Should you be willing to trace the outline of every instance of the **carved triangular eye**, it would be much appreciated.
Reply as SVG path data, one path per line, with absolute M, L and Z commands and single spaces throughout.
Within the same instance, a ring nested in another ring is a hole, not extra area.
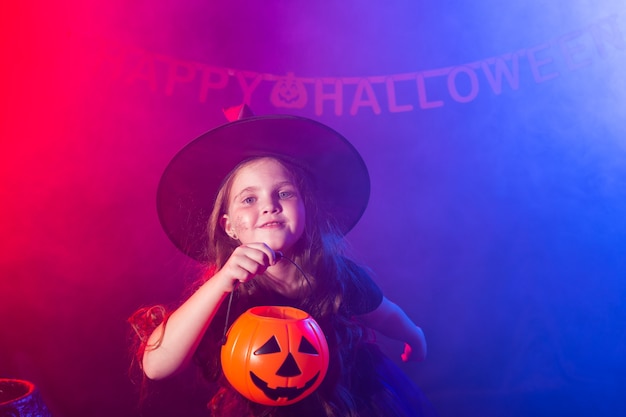
M 304 337 L 302 337 L 299 348 L 298 347 L 298 352 L 303 353 L 315 355 L 318 355 L 319 353 L 315 347 Z
M 277 353 L 281 351 L 280 347 L 277 340 L 275 336 L 272 336 L 266 343 L 254 352 L 254 355 L 261 355 L 266 354 Z

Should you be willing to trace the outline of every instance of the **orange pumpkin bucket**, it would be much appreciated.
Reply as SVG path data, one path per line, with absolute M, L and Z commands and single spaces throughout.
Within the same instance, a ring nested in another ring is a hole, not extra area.
M 329 359 L 328 346 L 324 335 L 318 324 L 308 313 L 292 307 L 274 306 L 260 306 L 249 309 L 235 321 L 228 331 L 226 341 L 221 350 L 221 361 L 224 374 L 231 385 L 245 397 L 254 402 L 265 405 L 280 406 L 292 404 L 301 400 L 311 394 L 322 382 L 327 372 Z

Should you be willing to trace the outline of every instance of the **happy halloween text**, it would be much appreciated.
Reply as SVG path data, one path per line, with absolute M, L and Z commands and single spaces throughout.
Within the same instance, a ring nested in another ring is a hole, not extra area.
M 113 42 L 99 40 L 97 70 L 129 84 L 144 85 L 153 92 L 170 96 L 192 92 L 200 103 L 206 103 L 214 91 L 235 87 L 241 92 L 241 102 L 250 104 L 252 100 L 266 99 L 259 94 L 269 90 L 269 102 L 276 108 L 313 110 L 318 117 L 332 110 L 336 116 L 355 115 L 361 112 L 379 114 L 384 111 L 395 113 L 438 108 L 452 102 L 469 103 L 486 90 L 499 96 L 505 89 L 518 90 L 523 83 L 541 83 L 560 77 L 563 71 L 571 71 L 591 65 L 594 60 L 606 58 L 610 51 L 626 51 L 626 41 L 618 25 L 617 16 L 612 16 L 549 41 L 516 51 L 461 65 L 397 74 L 357 77 L 300 77 L 293 73 L 280 75 L 212 66 L 199 62 L 180 59 Z

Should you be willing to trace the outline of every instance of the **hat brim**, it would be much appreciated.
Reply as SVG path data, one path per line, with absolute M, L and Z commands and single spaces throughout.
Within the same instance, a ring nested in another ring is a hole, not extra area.
M 272 115 L 247 118 L 220 126 L 200 136 L 181 149 L 168 164 L 161 178 L 157 192 L 157 209 L 160 222 L 168 237 L 180 251 L 197 260 L 204 261 L 207 245 L 207 224 L 218 191 L 224 179 L 238 164 L 247 159 L 259 156 L 284 156 L 300 165 L 312 174 L 321 207 L 334 218 L 341 232 L 345 234 L 354 227 L 362 215 L 369 201 L 370 183 L 367 168 L 358 151 L 339 133 L 325 125 L 310 119 L 294 116 Z

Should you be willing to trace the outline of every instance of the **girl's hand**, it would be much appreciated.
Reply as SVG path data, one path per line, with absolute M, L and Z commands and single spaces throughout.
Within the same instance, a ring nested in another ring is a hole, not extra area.
M 238 247 L 235 249 L 226 263 L 223 267 L 216 275 L 225 282 L 225 292 L 232 292 L 238 283 L 243 283 L 257 275 L 264 273 L 268 267 L 274 265 L 277 261 L 276 254 L 270 247 L 263 243 L 249 243 Z
M 401 358 L 403 362 L 409 362 L 412 358 L 411 359 L 412 350 L 413 350 L 411 346 L 407 343 L 405 343 L 404 346 L 404 351 L 401 355 Z
M 401 356 L 402 362 L 420 362 L 424 360 L 426 355 L 426 346 L 424 338 L 415 342 L 415 345 L 405 342 L 404 345 L 404 350 Z M 420 331 L 421 334 L 421 328 Z

